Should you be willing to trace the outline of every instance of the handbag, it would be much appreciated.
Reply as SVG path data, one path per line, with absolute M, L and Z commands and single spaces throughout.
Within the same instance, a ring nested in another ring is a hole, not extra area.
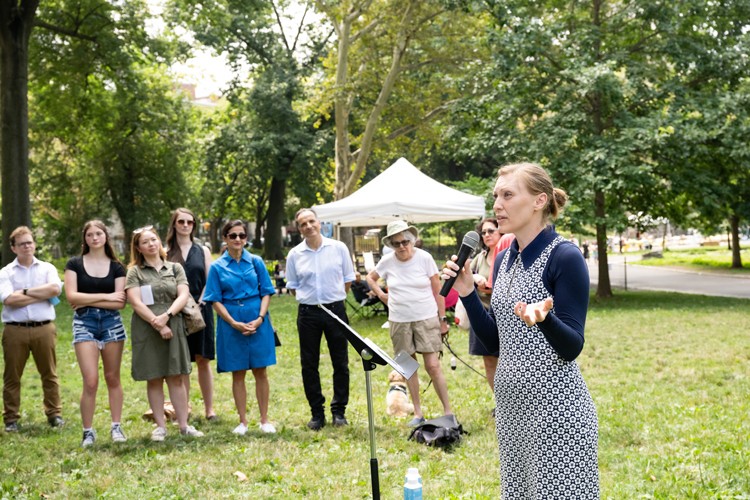
M 202 314 L 200 306 L 196 302 L 190 294 L 188 300 L 182 311 L 183 318 L 185 323 L 186 330 L 188 335 L 198 332 L 206 328 L 206 324 Z

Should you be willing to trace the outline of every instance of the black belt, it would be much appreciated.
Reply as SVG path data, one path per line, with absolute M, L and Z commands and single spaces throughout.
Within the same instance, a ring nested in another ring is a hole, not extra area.
M 299 308 L 302 309 L 319 309 L 320 305 L 324 306 L 329 309 L 331 309 L 336 306 L 343 304 L 344 300 L 340 301 L 339 301 L 327 304 L 316 304 L 312 305 L 306 304 L 299 304 Z
M 34 327 L 40 327 L 48 324 L 51 323 L 51 320 L 45 320 L 47 321 L 31 322 L 10 322 L 6 324 L 8 325 L 31 328 Z

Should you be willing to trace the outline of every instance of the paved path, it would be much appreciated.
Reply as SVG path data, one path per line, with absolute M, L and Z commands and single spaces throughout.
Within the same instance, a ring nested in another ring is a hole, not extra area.
M 745 275 L 741 276 L 704 272 L 699 272 L 653 266 L 643 266 L 631 261 L 625 262 L 621 255 L 609 256 L 610 268 L 609 274 L 611 283 L 614 288 L 633 290 L 671 291 L 684 293 L 743 298 L 750 298 L 750 276 Z M 598 265 L 590 262 L 589 267 L 592 289 L 594 290 L 598 281 Z M 632 258 L 626 255 L 626 259 Z

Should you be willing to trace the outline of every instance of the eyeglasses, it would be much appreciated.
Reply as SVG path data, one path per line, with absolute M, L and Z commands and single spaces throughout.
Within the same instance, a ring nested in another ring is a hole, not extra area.
M 493 229 L 489 228 L 491 229 L 486 229 L 481 231 L 481 235 L 484 236 L 488 234 L 494 234 L 497 230 L 498 229 Z
M 394 248 L 403 247 L 407 247 L 411 242 L 410 240 L 406 239 L 405 240 L 395 241 L 396 240 L 391 240 L 391 244 Z
M 246 239 L 247 236 L 246 233 L 228 233 L 227 236 L 230 240 L 241 239 Z
M 13 246 L 18 247 L 24 247 L 31 246 L 35 243 L 32 241 L 26 241 L 24 242 L 18 242 L 13 245 Z
M 190 226 L 194 225 L 195 221 L 193 220 L 181 220 L 183 219 L 175 221 L 177 224 Z
M 154 227 L 153 225 L 147 225 L 149 226 L 144 226 L 140 228 L 133 230 L 133 233 L 134 235 L 139 234 L 145 231 L 151 231 L 155 228 Z

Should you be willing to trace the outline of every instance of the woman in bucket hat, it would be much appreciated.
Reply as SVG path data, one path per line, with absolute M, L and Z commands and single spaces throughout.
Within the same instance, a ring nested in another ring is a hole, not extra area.
M 432 257 L 425 251 L 415 247 L 419 230 L 399 219 L 388 224 L 386 236 L 382 238 L 382 243 L 395 251 L 384 256 L 367 276 L 368 284 L 381 300 L 388 305 L 389 312 L 390 334 L 395 354 L 404 351 L 416 359 L 416 353 L 422 354 L 424 366 L 433 383 L 436 392 L 443 406 L 443 414 L 452 415 L 446 383 L 439 360 L 439 354 L 442 349 L 442 336 L 448 333 L 444 299 L 439 293 L 441 285 L 437 267 Z M 409 422 L 409 426 L 416 426 L 424 421 L 419 394 L 419 378 L 415 374 L 407 382 L 414 406 L 414 418 Z M 387 291 L 383 290 L 377 283 L 381 277 L 387 282 Z

